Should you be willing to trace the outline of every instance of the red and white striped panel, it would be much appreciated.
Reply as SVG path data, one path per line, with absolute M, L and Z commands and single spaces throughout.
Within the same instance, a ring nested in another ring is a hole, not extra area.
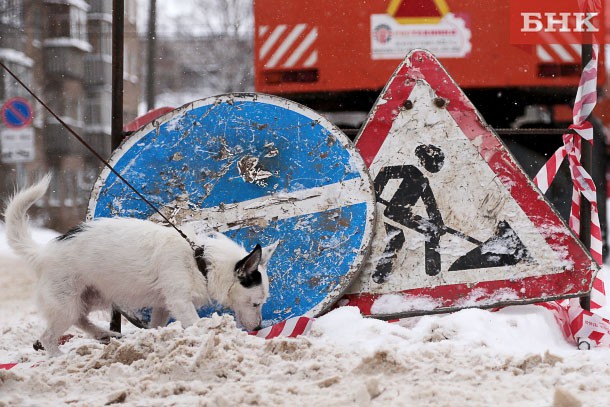
M 263 64 L 265 68 L 306 68 L 314 66 L 318 60 L 317 41 L 318 31 L 317 27 L 307 24 L 302 24 L 290 25 L 283 24 L 275 26 L 260 26 L 257 33 L 258 38 L 262 45 L 259 48 L 258 58 Z
M 567 32 L 541 32 L 538 34 L 542 39 L 543 44 L 536 45 L 536 54 L 541 63 L 567 63 L 580 64 L 581 60 L 581 46 L 580 41 L 573 33 Z
M 580 60 L 581 48 L 581 44 L 572 44 L 568 45 L 560 44 L 544 44 L 542 45 L 536 45 L 536 54 L 539 60 L 544 63 L 572 63 L 577 64 Z

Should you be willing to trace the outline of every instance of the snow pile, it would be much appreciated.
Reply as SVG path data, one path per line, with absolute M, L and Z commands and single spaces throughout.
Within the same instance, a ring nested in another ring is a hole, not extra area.
M 73 328 L 68 331 L 76 337 L 61 347 L 65 354 L 51 359 L 31 348 L 44 328 L 32 302 L 33 276 L 20 261 L 6 252 L 0 238 L 0 284 L 4 290 L 0 302 L 0 363 L 21 363 L 10 370 L 0 370 L 0 406 L 31 405 L 97 406 L 118 404 L 130 406 L 202 405 L 217 406 L 251 405 L 390 406 L 415 405 L 452 406 L 556 406 L 603 405 L 610 396 L 610 349 L 579 351 L 565 341 L 550 311 L 533 305 L 506 308 L 498 312 L 471 309 L 449 314 L 410 318 L 393 323 L 363 318 L 355 308 L 343 307 L 317 319 L 308 335 L 293 339 L 279 338 L 267 340 L 251 336 L 236 328 L 234 321 L 230 316 L 214 316 L 184 330 L 178 322 L 157 330 L 140 330 L 125 322 L 123 328 L 124 336 L 104 346 Z M 107 315 L 95 315 L 99 324 L 107 324 Z
M 430 316 L 405 320 L 398 324 L 362 318 L 354 307 L 338 309 L 317 320 L 310 335 L 292 339 L 279 338 L 266 340 L 250 336 L 236 328 L 230 316 L 215 316 L 183 330 L 179 323 L 157 330 L 135 330 L 105 346 L 85 338 L 75 339 L 63 347 L 67 354 L 53 359 L 45 359 L 39 366 L 0 371 L 0 405 L 42 405 L 46 404 L 101 405 L 120 403 L 124 405 L 202 405 L 219 406 L 250 405 L 410 405 L 431 404 L 436 406 L 471 405 L 552 405 L 555 397 L 602 403 L 610 395 L 604 382 L 610 374 L 610 353 L 604 351 L 580 352 L 567 345 L 547 312 L 535 306 L 509 308 L 495 314 L 475 309 L 442 316 Z M 27 336 L 30 329 L 27 325 L 21 333 Z

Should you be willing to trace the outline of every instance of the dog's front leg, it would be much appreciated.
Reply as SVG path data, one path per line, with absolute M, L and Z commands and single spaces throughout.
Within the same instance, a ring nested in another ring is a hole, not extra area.
M 55 320 L 50 322 L 46 329 L 43 333 L 40 339 L 41 344 L 43 349 L 47 351 L 48 355 L 53 357 L 61 355 L 62 353 L 59 349 L 59 339 L 62 333 L 66 331 L 70 326 L 70 324 L 64 320 Z
M 192 302 L 179 299 L 180 300 L 167 301 L 167 305 L 170 315 L 174 317 L 177 320 L 181 322 L 183 327 L 185 328 L 194 324 L 199 320 L 199 316 L 195 307 Z
M 169 312 L 166 307 L 160 306 L 155 306 L 152 311 L 151 320 L 148 328 L 157 328 L 166 325 L 168 321 L 169 317 Z

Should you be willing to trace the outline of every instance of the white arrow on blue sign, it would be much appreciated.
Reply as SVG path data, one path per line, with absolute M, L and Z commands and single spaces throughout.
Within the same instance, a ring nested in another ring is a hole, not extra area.
M 364 161 L 346 136 L 326 119 L 306 107 L 279 97 L 257 94 L 230 94 L 195 101 L 163 116 L 137 131 L 114 152 L 109 162 L 116 170 L 178 225 L 189 220 L 203 233 L 211 229 L 223 232 L 250 249 L 257 243 L 264 245 L 280 242 L 269 265 L 270 298 L 263 308 L 264 325 L 268 326 L 294 316 L 305 315 L 315 316 L 330 308 L 357 275 L 369 250 L 374 222 L 375 200 L 372 184 Z M 154 212 L 111 172 L 105 168 L 94 188 L 89 205 L 88 218 L 117 216 L 155 219 Z M 208 308 L 199 312 L 203 317 L 214 311 Z

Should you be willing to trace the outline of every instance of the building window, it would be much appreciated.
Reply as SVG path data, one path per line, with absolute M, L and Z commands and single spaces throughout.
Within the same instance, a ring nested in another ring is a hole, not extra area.
M 87 20 L 86 11 L 73 5 L 61 4 L 48 4 L 49 19 L 48 24 L 48 38 L 70 38 L 85 41 L 87 40 Z
M 138 5 L 137 0 L 126 0 L 124 5 L 126 21 L 127 21 L 133 24 L 136 24 L 137 20 L 137 13 Z
M 61 202 L 60 199 L 60 172 L 54 169 L 49 188 L 48 197 L 48 205 L 51 207 L 59 207 Z
M 111 23 L 101 20 L 94 20 L 89 22 L 89 41 L 93 48 L 92 53 L 110 57 L 112 54 L 112 28 Z
M 70 37 L 77 40 L 87 41 L 87 18 L 86 11 L 75 7 L 70 7 Z
M 108 23 L 102 22 L 101 24 L 102 32 L 100 42 L 101 40 L 101 54 L 107 56 L 112 56 L 112 26 Z
M 107 128 L 111 128 L 112 106 L 111 92 L 102 92 L 94 92 L 89 95 L 86 100 L 85 112 L 87 124 L 98 128 L 97 130 L 102 132 Z
M 2 24 L 18 28 L 23 28 L 23 23 L 22 0 L 0 0 L 0 21 Z
M 134 44 L 128 43 L 125 44 L 124 61 L 124 79 L 129 81 L 133 83 L 137 83 L 140 64 L 139 55 L 132 49 Z
M 63 103 L 64 101 L 63 112 L 63 117 L 73 120 L 73 124 L 78 125 L 82 125 L 83 117 L 83 107 L 81 103 L 81 98 L 70 95 L 64 98 Z
M 48 21 L 48 38 L 64 38 L 69 37 L 70 32 L 69 17 L 69 6 L 64 4 L 48 4 L 49 17 L 47 21 Z
M 85 112 L 87 123 L 90 125 L 97 126 L 101 125 L 102 121 L 101 112 L 102 112 L 101 103 L 100 99 L 96 97 L 86 98 L 86 112 Z
M 43 38 L 42 33 L 43 21 L 42 14 L 39 8 L 37 7 L 34 9 L 33 16 L 34 25 L 33 30 L 33 41 L 37 43 L 41 42 Z

